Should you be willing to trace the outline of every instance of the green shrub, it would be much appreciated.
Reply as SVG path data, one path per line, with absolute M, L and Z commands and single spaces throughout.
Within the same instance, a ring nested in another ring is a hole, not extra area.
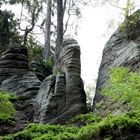
M 74 127 L 69 127 L 58 125 L 51 125 L 35 124 L 30 124 L 26 129 L 22 131 L 17 133 L 14 135 L 5 136 L 3 139 L 4 140 L 21 139 L 25 139 L 40 140 L 40 139 L 45 140 L 58 140 L 64 138 L 68 138 L 69 136 L 74 134 L 78 132 L 78 128 Z
M 120 27 L 120 31 L 122 34 L 124 38 L 129 39 L 131 40 L 136 38 L 137 34 L 136 32 L 137 28 L 137 23 L 139 19 L 140 11 L 139 9 L 138 11 L 133 14 L 129 16 L 130 15 L 127 15 L 124 21 L 121 25 Z
M 136 112 L 138 111 L 131 113 L 125 113 L 118 116 L 116 116 L 110 115 L 105 118 L 98 120 L 100 119 L 96 119 L 97 120 L 96 122 L 91 120 L 96 120 L 95 119 L 95 116 L 91 116 L 88 114 L 87 114 L 85 118 L 89 118 L 88 116 L 90 116 L 90 121 L 87 125 L 80 128 L 76 127 L 63 126 L 59 125 L 51 125 L 35 124 L 31 124 L 24 130 L 15 134 L 3 137 L 0 137 L 3 140 L 13 140 L 18 139 L 23 140 L 21 139 L 28 140 L 82 140 L 101 139 L 105 140 L 108 139 L 112 140 L 122 138 L 127 136 L 125 135 L 127 135 L 129 139 L 129 135 L 132 136 L 133 132 L 137 130 L 139 133 L 140 129 L 140 112 Z M 81 117 L 83 121 L 83 117 L 79 116 Z M 78 120 L 82 121 L 79 119 L 78 119 Z
M 30 66 L 31 70 L 36 73 L 36 74 L 39 79 L 39 80 L 43 81 L 46 77 L 52 74 L 53 65 L 53 61 L 52 57 L 50 57 L 46 60 L 42 60 L 42 58 L 40 59 L 38 59 L 32 62 Z
M 135 110 L 140 110 L 140 75 L 136 72 L 130 72 L 130 68 L 118 67 L 116 68 L 111 69 L 110 74 L 110 78 L 106 87 L 102 89 L 102 94 L 106 96 L 110 99 L 111 102 L 116 103 L 116 110 L 119 109 L 121 109 L 124 113 L 124 111 L 128 112 L 137 111 Z M 118 105 L 118 109 L 117 107 Z
M 41 57 L 42 57 L 43 52 L 43 48 L 41 44 L 39 44 L 39 43 L 35 38 L 34 39 L 32 35 L 28 35 L 30 36 L 27 38 L 26 46 L 28 50 L 28 58 L 29 62 L 35 61 L 37 59 Z
M 13 124 L 14 122 L 15 114 L 15 110 L 12 103 L 11 104 L 11 100 L 14 100 L 15 98 L 15 97 L 6 92 L 2 92 L 1 90 L 0 95 L 0 124 L 2 123 L 6 123 L 10 124 L 8 123 Z
M 17 28 L 19 23 L 18 19 L 15 19 L 15 16 L 11 11 L 3 10 L 0 9 L 0 49 L 1 47 L 0 52 L 0 54 L 8 48 L 10 43 L 14 43 L 12 44 L 16 43 L 16 44 L 20 43 L 21 38 L 18 32 L 18 29 Z
M 91 123 L 93 124 L 94 122 L 95 124 L 101 120 L 101 118 L 97 116 L 93 115 L 93 114 L 91 111 L 90 113 L 77 115 L 78 116 L 73 117 L 67 124 L 75 124 L 80 127 L 83 126 L 87 125 Z

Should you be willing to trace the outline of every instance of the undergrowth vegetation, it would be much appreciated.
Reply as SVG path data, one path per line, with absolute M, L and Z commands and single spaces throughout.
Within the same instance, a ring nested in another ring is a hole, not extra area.
M 100 120 L 101 122 L 101 118 L 99 116 L 95 116 L 92 112 L 88 113 L 83 115 L 83 114 L 78 115 L 74 117 L 69 121 L 67 123 L 68 125 L 72 125 L 80 127 L 93 123 L 91 124 L 95 124 L 99 122 Z
M 121 24 L 120 29 L 121 34 L 122 32 L 123 37 L 129 40 L 129 39 L 132 40 L 136 38 L 137 37 L 137 33 L 136 29 L 138 28 L 137 25 L 138 27 L 138 23 L 140 11 L 139 9 L 138 11 L 129 16 L 128 13 L 125 17 L 125 18 L 124 22 Z
M 140 113 L 138 112 L 132 112 L 134 113 L 129 113 L 123 114 L 119 116 L 109 116 L 105 118 L 101 119 L 97 119 L 99 120 L 95 123 L 93 120 L 94 117 L 89 119 L 91 123 L 90 123 L 80 128 L 78 127 L 71 126 L 51 125 L 35 124 L 31 124 L 24 130 L 15 134 L 12 134 L 8 136 L 2 137 L 0 138 L 3 140 L 84 140 L 101 139 L 106 140 L 108 139 L 113 140 L 117 138 L 120 138 L 124 135 L 126 135 L 128 139 L 133 130 L 135 132 L 140 132 Z M 86 119 L 89 114 L 85 114 L 87 115 L 80 115 L 80 118 L 82 118 L 77 120 L 86 120 Z
M 43 81 L 46 77 L 52 74 L 53 65 L 54 65 L 52 57 L 49 57 L 47 60 L 37 59 L 30 64 L 30 69 L 34 72 L 35 72 L 37 76 L 39 79 L 39 80 Z
M 16 97 L 11 95 L 10 94 L 6 92 L 0 91 L 0 124 L 6 123 L 9 124 L 13 124 L 14 122 L 15 114 L 16 112 L 13 105 L 11 101 L 16 99 Z
M 131 72 L 129 68 L 119 67 L 115 68 L 112 68 L 110 71 L 110 77 L 108 82 L 106 86 L 102 90 L 102 94 L 107 97 L 106 106 L 104 103 L 106 102 L 101 101 L 98 106 L 102 112 L 105 112 L 104 110 L 108 110 L 106 108 L 110 109 L 107 112 L 108 113 L 114 113 L 119 112 L 117 113 L 126 112 L 140 111 L 140 76 L 138 71 L 134 72 Z M 105 115 L 107 115 L 106 113 Z
M 120 113 L 116 115 L 114 115 L 110 112 L 109 114 L 102 118 L 96 114 L 90 113 L 82 115 L 82 114 L 77 116 L 73 118 L 68 122 L 64 125 L 55 125 L 31 124 L 26 127 L 23 131 L 13 134 L 8 135 L 3 137 L 0 137 L 0 139 L 5 140 L 98 140 L 96 139 L 103 140 L 116 140 L 120 139 L 127 140 L 136 139 L 140 137 L 140 105 L 139 101 L 140 97 L 139 95 L 140 87 L 140 77 L 138 73 L 139 72 L 132 72 L 127 68 L 120 67 L 118 68 L 112 69 L 110 73 L 110 80 L 109 80 L 107 85 L 106 86 L 102 91 L 104 95 L 108 97 L 109 99 L 114 101 L 117 102 L 120 107 L 125 106 L 126 111 Z

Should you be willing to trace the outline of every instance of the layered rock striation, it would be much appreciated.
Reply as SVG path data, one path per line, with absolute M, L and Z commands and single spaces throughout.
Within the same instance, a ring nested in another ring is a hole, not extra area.
M 29 70 L 28 64 L 28 60 L 27 49 L 21 46 L 19 47 L 15 46 L 17 47 L 12 47 L 10 48 L 1 55 L 0 60 L 0 80 L 1 84 L 0 85 L 0 90 L 3 91 L 7 91 L 14 95 L 16 95 L 17 99 L 17 100 L 13 102 L 16 110 L 16 119 L 15 117 L 16 122 L 15 126 L 2 126 L 1 130 L 0 128 L 0 133 L 7 133 L 15 131 L 17 131 L 24 128 L 26 124 L 30 123 L 28 122 L 33 122 L 33 116 L 34 108 L 33 110 L 34 99 L 39 89 L 41 83 L 37 78 L 35 74 Z
M 79 46 L 75 40 L 71 39 L 64 41 L 63 48 L 57 61 L 54 67 L 54 75 L 51 75 L 45 79 L 41 85 L 41 87 L 36 97 L 35 106 L 36 110 L 35 121 L 38 122 L 43 123 L 58 124 L 62 124 L 64 123 L 72 117 L 78 114 L 85 113 L 86 113 L 86 98 L 83 86 L 83 83 L 80 74 L 81 69 L 80 56 L 80 50 Z
M 0 84 L 3 80 L 7 79 L 7 78 L 17 74 L 22 73 L 28 70 L 28 61 L 27 52 L 26 48 L 22 47 L 10 47 L 10 48 L 1 54 L 0 61 Z

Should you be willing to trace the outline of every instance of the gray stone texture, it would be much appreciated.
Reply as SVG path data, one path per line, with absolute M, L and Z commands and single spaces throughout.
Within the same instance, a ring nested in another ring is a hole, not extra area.
M 16 110 L 16 116 L 15 121 L 16 119 L 16 125 L 11 127 L 6 127 L 2 126 L 3 129 L 0 129 L 1 130 L 6 133 L 10 132 L 17 131 L 24 128 L 29 122 L 33 122 L 33 117 L 34 111 L 33 107 L 34 99 L 39 89 L 41 83 L 40 82 L 37 78 L 35 74 L 30 71 L 28 67 L 28 57 L 26 48 L 24 48 L 20 46 L 21 47 L 14 47 L 10 48 L 1 55 L 0 60 L 0 82 L 1 82 L 0 86 L 0 90 L 5 91 L 7 91 L 17 96 L 17 100 L 13 102 Z
M 36 122 L 40 123 L 59 124 L 63 124 L 67 121 L 74 116 L 82 113 L 86 113 L 86 96 L 84 91 L 83 84 L 80 74 L 81 69 L 80 56 L 80 50 L 79 46 L 75 40 L 70 39 L 65 41 L 64 40 L 63 48 L 60 55 L 58 60 L 55 64 L 54 68 L 53 75 L 47 76 L 43 82 L 41 83 L 38 79 L 35 73 L 34 73 L 29 70 L 28 61 L 27 49 L 23 47 L 14 47 L 10 48 L 1 55 L 0 60 L 0 90 L 9 92 L 17 96 L 17 100 L 13 101 L 16 111 L 16 116 L 15 118 L 16 122 L 15 126 L 8 125 L 4 125 L 0 126 L 0 134 L 12 133 L 18 131 L 22 129 L 30 123 Z
M 42 84 L 36 98 L 35 105 L 36 114 L 35 117 L 35 122 L 45 123 L 56 124 L 62 124 L 69 120 L 70 118 L 74 116 L 82 113 L 86 113 L 86 98 L 85 93 L 83 88 L 83 84 L 82 80 L 80 76 L 81 67 L 80 58 L 80 50 L 79 46 L 75 40 L 74 39 L 71 39 L 64 41 L 63 48 L 60 54 L 59 58 L 55 64 L 54 69 L 54 75 L 52 75 L 46 78 Z
M 123 37 L 122 33 L 119 29 L 114 33 L 106 44 L 104 49 L 103 52 L 102 59 L 99 70 L 97 82 L 96 91 L 94 101 L 93 108 L 95 112 L 98 111 L 99 113 L 100 109 L 101 108 L 96 108 L 97 103 L 101 101 L 103 101 L 105 105 L 107 101 L 105 97 L 101 95 L 101 90 L 106 84 L 109 78 L 109 74 L 110 68 L 114 67 L 123 66 L 128 67 L 133 71 L 137 70 L 139 68 L 140 64 L 140 20 L 138 20 L 136 26 L 134 33 L 133 39 L 127 39 Z M 111 111 L 111 106 L 107 106 L 107 110 Z

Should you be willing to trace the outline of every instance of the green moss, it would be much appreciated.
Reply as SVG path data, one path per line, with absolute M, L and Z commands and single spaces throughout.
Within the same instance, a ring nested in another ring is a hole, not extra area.
M 120 116 L 109 116 L 103 119 L 99 122 L 95 124 L 90 124 L 81 128 L 78 132 L 73 138 L 76 140 L 90 140 L 94 138 L 95 138 L 95 140 L 98 138 L 106 138 L 106 135 L 111 138 L 111 136 L 113 140 L 114 139 L 120 136 L 123 136 L 123 134 L 130 130 L 135 128 L 135 130 L 140 128 L 140 124 L 139 120 L 135 118 L 137 115 L 136 116 L 133 114 L 135 117 L 130 118 L 131 115 L 129 114 L 124 114 Z
M 80 128 L 76 127 L 72 127 L 57 125 L 50 125 L 36 124 L 32 124 L 30 125 L 24 130 L 15 134 L 3 137 L 0 138 L 3 140 L 13 140 L 18 139 L 23 140 L 21 139 L 30 140 L 85 140 L 98 139 L 98 138 L 106 140 L 114 140 L 115 138 L 119 138 L 126 134 L 129 135 L 134 130 L 140 130 L 140 112 L 134 112 L 132 113 L 126 113 L 119 116 L 109 116 L 105 118 L 99 120 L 98 118 L 96 122 L 97 123 L 91 121 L 91 123 L 87 124 L 87 125 Z M 94 118 L 90 118 L 90 120 L 95 120 L 95 116 L 92 117 Z M 77 118 L 78 118 L 79 121 L 79 115 Z M 80 118 L 83 120 L 83 117 Z M 89 114 L 85 115 L 88 116 Z
M 79 127 L 87 125 L 91 123 L 93 124 L 94 122 L 95 124 L 101 120 L 101 118 L 97 116 L 93 115 L 93 113 L 91 112 L 86 114 L 81 114 L 76 116 L 70 120 L 67 124 L 76 124 L 76 126 L 80 126 Z
M 14 122 L 15 114 L 15 110 L 11 101 L 15 100 L 15 96 L 13 96 L 6 92 L 0 91 L 0 124 L 6 123 L 9 124 L 13 124 Z
M 42 60 L 42 58 L 39 58 L 31 62 L 30 67 L 31 70 L 36 73 L 36 74 L 40 81 L 41 80 L 42 81 L 47 77 L 52 74 L 53 65 L 54 65 L 53 59 L 54 58 L 50 57 L 46 60 Z
M 26 129 L 20 132 L 13 135 L 11 135 L 7 136 L 1 139 L 5 140 L 20 139 L 28 139 L 37 140 L 41 139 L 46 140 L 58 140 L 64 138 L 68 138 L 68 136 L 73 135 L 73 134 L 78 132 L 78 128 L 76 127 L 69 127 L 58 125 L 50 125 L 34 124 L 30 124 Z

